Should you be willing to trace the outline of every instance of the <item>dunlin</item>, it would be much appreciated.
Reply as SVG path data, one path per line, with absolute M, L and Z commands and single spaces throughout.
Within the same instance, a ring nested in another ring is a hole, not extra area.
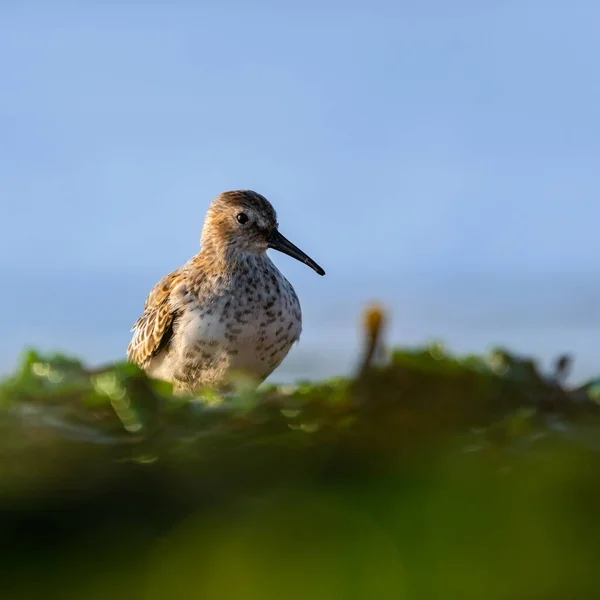
M 143 313 L 132 328 L 133 336 L 128 348 L 128 359 L 141 367 L 152 377 L 172 382 L 176 393 L 191 394 L 206 386 L 227 388 L 231 373 L 237 371 L 248 374 L 258 385 L 279 366 L 301 334 L 302 320 L 300 304 L 293 287 L 268 257 L 267 249 L 271 248 L 284 253 L 308 265 L 320 275 L 326 274 L 323 269 L 279 232 L 276 212 L 268 200 L 258 193 L 248 190 L 227 191 L 217 197 L 208 210 L 202 232 L 201 251 L 180 268 L 165 276 L 151 291 L 146 301 Z

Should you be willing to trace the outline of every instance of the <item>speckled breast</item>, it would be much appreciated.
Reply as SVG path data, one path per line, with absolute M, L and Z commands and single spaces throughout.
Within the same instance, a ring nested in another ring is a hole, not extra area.
M 187 356 L 182 365 L 190 373 L 196 371 L 196 378 L 205 383 L 218 383 L 234 370 L 245 372 L 260 380 L 264 379 L 280 364 L 299 337 L 302 329 L 300 303 L 291 285 L 270 261 L 257 269 L 249 269 L 239 274 L 228 288 L 214 294 L 209 302 L 200 302 L 182 318 L 178 328 L 182 337 L 179 341 Z
M 280 294 L 268 296 L 255 302 L 241 298 L 236 302 L 238 310 L 234 311 L 234 319 L 229 322 L 225 335 L 229 362 L 229 369 L 245 371 L 262 379 L 266 377 L 280 364 L 301 334 L 301 314 L 298 300 L 289 283 L 289 290 L 284 288 Z

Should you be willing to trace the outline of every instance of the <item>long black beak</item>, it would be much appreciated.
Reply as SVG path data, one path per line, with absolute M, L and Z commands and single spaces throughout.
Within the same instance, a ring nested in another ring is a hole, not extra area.
M 325 275 L 325 271 L 313 260 L 280 233 L 277 229 L 273 229 L 269 236 L 268 247 L 277 250 L 294 258 L 310 267 L 314 270 L 321 276 Z

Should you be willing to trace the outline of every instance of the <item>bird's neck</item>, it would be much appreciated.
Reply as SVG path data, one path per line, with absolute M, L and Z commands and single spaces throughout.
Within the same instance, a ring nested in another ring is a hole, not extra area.
M 274 265 L 266 253 L 259 254 L 241 251 L 237 249 L 219 249 L 209 244 L 202 248 L 201 252 L 197 255 L 197 259 L 202 262 L 204 270 L 232 277 L 258 270 L 266 272 L 270 271 Z

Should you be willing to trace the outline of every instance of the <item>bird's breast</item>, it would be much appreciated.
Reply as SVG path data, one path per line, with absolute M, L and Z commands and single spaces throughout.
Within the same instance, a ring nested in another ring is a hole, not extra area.
M 224 371 L 243 371 L 260 378 L 266 377 L 280 364 L 300 335 L 302 327 L 299 301 L 291 285 L 286 281 L 268 280 L 271 285 L 261 286 L 254 281 L 250 280 L 237 288 L 237 293 L 216 294 L 209 298 L 203 298 L 189 304 L 180 316 L 177 329 L 180 346 L 188 356 L 193 356 L 204 365 L 204 372 L 208 373 L 211 368 L 222 375 Z

